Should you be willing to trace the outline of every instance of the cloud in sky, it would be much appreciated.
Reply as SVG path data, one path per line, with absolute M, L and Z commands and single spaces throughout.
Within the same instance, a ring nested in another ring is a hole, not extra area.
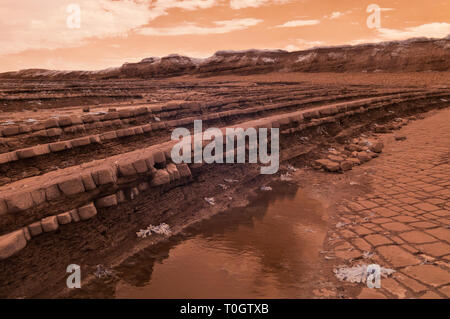
M 291 20 L 293 21 L 289 21 L 281 25 L 275 26 L 279 28 L 292 27 L 296 27 L 307 26 L 316 25 L 320 23 L 320 20 Z
M 15 0 L 2 0 L 2 10 L 0 10 L 0 55 L 16 53 L 31 49 L 52 49 L 64 47 L 74 47 L 84 44 L 87 39 L 126 36 L 128 32 L 136 29 L 161 16 L 166 15 L 169 9 L 177 8 L 185 10 L 193 10 L 209 8 L 218 4 L 220 0 L 124 0 L 120 1 L 110 0 L 60 0 L 28 1 L 26 6 Z M 81 11 L 81 29 L 71 29 L 67 27 L 66 21 L 69 14 L 66 10 L 70 3 L 79 4 Z
M 440 23 L 436 22 L 434 23 L 425 24 L 413 27 L 409 27 L 401 30 L 397 29 L 382 28 L 378 29 L 379 37 L 385 40 L 398 40 L 417 37 L 421 37 L 440 38 L 444 37 L 450 34 L 450 23 Z
M 373 38 L 367 38 L 354 40 L 350 41 L 350 44 L 358 44 L 374 42 L 388 41 L 403 40 L 413 38 L 427 37 L 428 38 L 442 38 L 450 35 L 450 24 L 443 22 L 433 22 L 435 23 L 422 24 L 422 25 L 400 29 L 380 28 L 376 30 L 377 35 Z
M 264 20 L 249 18 L 242 19 L 237 19 L 221 21 L 217 21 L 213 22 L 213 26 L 208 27 L 200 26 L 196 24 L 192 23 L 186 23 L 173 27 L 161 28 L 157 28 L 149 27 L 140 29 L 138 33 L 143 35 L 160 36 L 168 36 L 191 35 L 221 34 L 228 33 L 234 31 L 247 29 L 249 27 L 254 26 L 262 22 Z
M 289 2 L 293 0 L 230 0 L 230 7 L 235 10 L 252 7 L 255 8 L 265 5 L 274 4 L 281 4 Z

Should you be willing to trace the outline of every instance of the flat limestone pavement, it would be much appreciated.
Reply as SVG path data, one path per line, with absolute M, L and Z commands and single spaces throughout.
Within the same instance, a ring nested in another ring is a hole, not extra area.
M 353 173 L 368 176 L 371 191 L 362 196 L 345 202 L 338 211 L 339 218 L 335 236 L 346 242 L 347 251 L 335 251 L 337 257 L 336 268 L 342 260 L 350 267 L 359 263 L 374 264 L 397 271 L 390 277 L 381 279 L 381 289 L 369 289 L 363 284 L 341 284 L 364 288 L 353 297 L 364 298 L 380 297 L 393 298 L 450 298 L 450 112 L 450 108 L 430 113 L 423 119 L 411 123 L 396 133 L 405 136 L 406 140 L 396 140 L 394 134 L 383 135 L 387 145 L 382 156 L 365 165 L 355 168 Z

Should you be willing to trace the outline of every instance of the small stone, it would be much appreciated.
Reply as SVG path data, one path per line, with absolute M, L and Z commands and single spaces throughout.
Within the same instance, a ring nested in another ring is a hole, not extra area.
M 369 148 L 372 152 L 377 153 L 381 153 L 384 146 L 385 145 L 381 142 L 377 141 L 378 142 L 374 142 Z
M 395 134 L 394 136 L 395 140 L 400 141 L 406 140 L 408 138 L 404 135 L 400 134 Z

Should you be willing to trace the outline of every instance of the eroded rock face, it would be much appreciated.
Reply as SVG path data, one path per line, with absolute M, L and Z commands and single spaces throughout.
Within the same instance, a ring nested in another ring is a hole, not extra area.
M 119 68 L 115 68 L 99 71 L 78 71 L 68 72 L 37 69 L 3 73 L 0 78 L 38 78 L 71 79 L 134 78 L 164 78 L 190 74 L 205 76 L 211 76 L 227 74 L 243 75 L 274 72 L 282 70 L 293 72 L 397 72 L 448 71 L 450 67 L 450 53 L 448 49 L 450 42 L 448 38 L 435 40 L 431 39 L 422 38 L 403 41 L 396 41 L 374 44 L 365 44 L 354 46 L 326 47 L 316 48 L 303 51 L 290 52 L 279 50 L 220 51 L 205 59 L 198 59 L 177 55 L 171 55 L 161 58 L 147 58 L 137 63 L 126 63 Z M 6 133 L 16 134 L 17 127 L 10 127 Z M 61 119 L 61 126 L 67 125 L 71 119 Z M 48 128 L 57 126 L 49 122 Z

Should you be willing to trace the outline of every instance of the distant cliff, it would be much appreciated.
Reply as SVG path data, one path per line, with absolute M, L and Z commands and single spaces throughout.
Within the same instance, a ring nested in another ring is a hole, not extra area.
M 163 78 L 183 75 L 210 76 L 230 74 L 241 75 L 275 72 L 412 72 L 435 71 L 450 71 L 450 35 L 442 39 L 431 39 L 423 38 L 352 46 L 320 47 L 302 51 L 290 52 L 278 50 L 219 51 L 209 58 L 199 59 L 178 55 L 171 55 L 161 58 L 153 57 L 144 59 L 137 63 L 126 63 L 118 68 L 112 68 L 99 71 L 59 71 L 39 69 L 31 69 L 14 72 L 1 73 L 0 78 L 47 79 L 97 79 L 120 78 Z

